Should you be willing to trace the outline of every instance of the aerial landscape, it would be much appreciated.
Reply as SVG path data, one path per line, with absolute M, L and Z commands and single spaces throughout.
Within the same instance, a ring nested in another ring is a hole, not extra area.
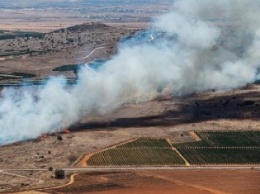
M 118 194 L 125 193 L 202 194 L 206 193 L 223 194 L 257 194 L 260 190 L 260 2 L 256 0 L 221 0 L 217 1 L 193 0 L 29 0 L 0 1 L 0 193 L 9 194 L 80 194 L 91 193 Z

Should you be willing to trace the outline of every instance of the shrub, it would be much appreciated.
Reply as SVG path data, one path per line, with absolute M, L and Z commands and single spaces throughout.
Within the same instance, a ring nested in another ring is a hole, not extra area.
M 65 177 L 65 171 L 61 169 L 57 169 L 56 171 L 55 169 L 55 178 L 58 179 L 64 179 Z
M 60 136 L 57 136 L 57 140 L 62 141 L 63 137 L 62 139 L 62 136 L 58 135 Z

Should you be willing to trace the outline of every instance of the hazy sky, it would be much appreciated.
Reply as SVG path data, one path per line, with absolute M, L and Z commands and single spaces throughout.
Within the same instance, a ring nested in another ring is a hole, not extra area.
M 4 8 L 6 5 L 6 7 L 11 6 L 19 6 L 23 7 L 30 6 L 53 6 L 57 5 L 62 6 L 72 4 L 76 4 L 74 5 L 81 4 L 89 4 L 87 3 L 95 4 L 93 3 L 100 4 L 114 4 L 126 4 L 141 3 L 153 3 L 169 2 L 174 1 L 172 0 L 159 0 L 161 1 L 155 0 L 32 0 L 7 0 L 9 1 L 4 0 L 0 0 L 0 7 Z

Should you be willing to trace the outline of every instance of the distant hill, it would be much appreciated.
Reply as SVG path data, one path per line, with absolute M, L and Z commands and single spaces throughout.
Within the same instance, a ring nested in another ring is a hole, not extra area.
M 150 4 L 173 3 L 171 2 L 174 0 L 159 0 L 161 1 L 155 0 L 33 0 L 35 1 L 27 0 L 11 0 L 7 1 L 0 1 L 0 9 L 11 9 L 32 8 L 81 8 L 85 6 L 102 5 L 121 5 Z

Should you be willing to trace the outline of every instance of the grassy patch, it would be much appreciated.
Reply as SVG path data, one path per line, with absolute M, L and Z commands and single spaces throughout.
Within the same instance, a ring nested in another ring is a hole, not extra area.
M 12 74 L 10 75 L 19 76 L 23 78 L 32 78 L 37 76 L 34 74 L 19 72 L 12 72 L 14 73 L 10 73 Z
M 23 38 L 31 37 L 34 38 L 39 38 L 39 39 L 43 38 L 44 34 L 45 33 L 31 32 L 15 31 L 0 31 L 0 40 L 13 39 L 18 38 L 16 37 Z
M 67 71 L 78 71 L 81 67 L 83 65 L 72 64 L 68 64 L 70 65 L 64 65 L 53 69 L 53 71 L 58 71 L 62 72 Z
M 28 73 L 16 72 L 12 72 L 14 73 L 5 74 L 7 73 L 0 73 L 0 80 L 16 79 L 26 79 L 35 77 L 36 75 Z

